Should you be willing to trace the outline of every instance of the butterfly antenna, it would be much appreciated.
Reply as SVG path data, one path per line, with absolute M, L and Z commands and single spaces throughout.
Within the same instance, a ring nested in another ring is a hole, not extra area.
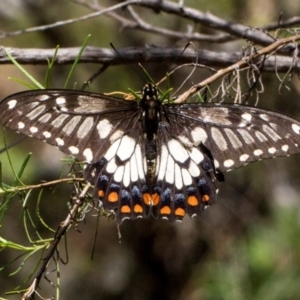
M 179 87 L 174 93 L 173 95 L 174 95 L 179 92 L 180 88 L 181 90 L 182 88 L 189 79 L 193 74 L 195 71 L 198 64 L 198 56 L 195 45 L 191 42 L 189 42 L 185 47 L 181 53 L 179 57 L 182 55 L 187 48 L 187 47 L 191 45 L 194 49 L 196 60 L 195 64 L 191 72 L 190 73 L 187 77 Z
M 125 62 L 130 63 L 130 62 L 126 57 L 122 56 L 114 46 L 111 42 L 110 44 L 111 48 L 115 51 L 117 55 L 125 61 Z M 139 78 L 141 78 L 144 84 L 148 83 L 148 81 L 142 78 L 141 74 L 139 73 L 135 67 L 133 69 L 136 74 L 137 74 Z

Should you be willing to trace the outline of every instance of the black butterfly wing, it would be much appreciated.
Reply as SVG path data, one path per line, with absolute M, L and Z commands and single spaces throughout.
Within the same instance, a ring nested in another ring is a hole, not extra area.
M 109 148 L 115 141 L 119 139 L 135 126 L 139 119 L 139 112 L 137 109 L 137 103 L 133 101 L 126 101 L 118 98 L 108 97 L 104 95 L 88 93 L 70 90 L 38 90 L 18 93 L 8 97 L 0 103 L 0 119 L 2 124 L 8 128 L 44 141 L 59 148 L 62 152 L 72 155 L 80 161 L 86 161 L 90 163 L 96 162 L 107 152 Z
M 300 152 L 300 122 L 285 115 L 268 110 L 248 106 L 229 104 L 185 104 L 180 106 L 172 105 L 166 105 L 166 111 L 169 120 L 172 124 L 169 130 L 171 135 L 176 136 L 182 143 L 188 147 L 192 145 L 198 147 L 203 144 L 213 158 L 216 169 L 223 173 L 238 168 L 255 161 L 277 157 L 292 155 Z
M 95 198 L 100 199 L 105 209 L 115 212 L 119 221 L 125 218 L 147 217 L 149 213 L 149 206 L 145 202 L 143 198 L 146 191 L 144 140 L 141 118 L 142 112 L 135 101 L 127 101 L 117 98 L 102 95 L 69 90 L 38 90 L 23 92 L 9 96 L 0 103 L 0 119 L 2 124 L 8 128 L 44 141 L 59 148 L 62 152 L 72 155 L 79 160 L 89 162 L 85 167 L 84 174 L 85 180 L 95 186 Z
M 198 215 L 205 207 L 215 202 L 218 190 L 218 182 L 223 180 L 223 173 L 240 167 L 248 163 L 263 159 L 290 155 L 300 152 L 300 122 L 284 115 L 267 110 L 246 106 L 222 104 L 183 104 L 179 105 L 165 104 L 162 109 L 162 119 L 159 126 L 157 139 L 158 147 L 157 170 L 157 180 L 154 190 L 153 197 L 159 200 L 154 203 L 153 210 L 154 215 L 172 220 L 181 220 L 186 213 L 192 216 Z

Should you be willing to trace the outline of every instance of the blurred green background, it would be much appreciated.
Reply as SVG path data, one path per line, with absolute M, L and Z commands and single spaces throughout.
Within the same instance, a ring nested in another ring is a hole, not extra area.
M 61 299 L 183 299 L 193 300 L 300 299 L 300 155 L 256 163 L 227 174 L 225 183 L 221 185 L 218 203 L 193 220 L 186 217 L 182 223 L 170 223 L 166 221 L 150 219 L 124 222 L 121 227 L 122 238 L 120 244 L 115 221 L 100 217 L 99 224 L 94 214 L 87 214 L 85 221 L 80 223 L 78 228 L 69 230 L 67 237 L 67 254 L 64 245 L 60 244 L 60 253 L 65 264 L 60 265 Z M 164 47 L 184 47 L 186 42 L 136 30 L 123 30 L 115 19 L 104 16 L 49 30 L 15 36 L 1 40 L 1 46 L 27 48 L 80 47 L 88 34 L 92 34 L 88 45 L 107 48 L 111 42 L 117 48 L 153 45 Z M 0 4 L 0 31 L 9 32 L 77 17 L 93 12 L 78 1 L 58 1 L 2 0 Z M 258 27 L 277 22 L 282 12 L 284 19 L 300 15 L 300 4 L 296 1 L 246 0 L 208 1 L 186 0 L 184 5 L 209 12 L 232 22 Z M 27 185 L 58 178 L 63 164 L 60 160 L 64 156 L 55 148 L 27 137 L 24 142 L 9 150 L 14 168 L 18 170 L 29 151 L 34 153 L 22 179 Z M 289 84 L 290 90 L 284 89 L 278 92 L 279 82 L 274 74 L 263 74 L 265 89 L 258 106 L 275 109 L 300 119 L 300 87 L 298 79 L 292 79 Z M 101 92 L 132 89 L 140 90 L 144 82 L 132 67 L 125 62 L 123 66 L 112 66 L 93 82 L 90 90 Z M 51 189 L 45 190 L 40 203 L 40 212 L 48 224 L 56 229 L 67 214 L 70 191 L 69 185 L 58 187 L 53 197 Z M 29 246 L 22 221 L 22 204 L 17 196 L 9 202 L 0 230 L 0 237 Z M 33 269 L 35 261 L 40 258 L 38 253 L 34 258 L 28 260 L 16 275 L 8 276 L 20 266 L 20 259 L 0 271 L 0 297 L 15 299 L 20 298 L 3 294 L 22 284 Z M 149 23 L 175 30 L 186 30 L 187 26 L 195 25 L 195 31 L 212 34 L 212 30 L 177 17 L 138 8 L 141 17 Z M 0 99 L 25 88 L 11 80 L 7 77 L 25 78 L 15 66 L 0 65 Z M 92 64 L 78 65 L 72 79 L 79 86 L 99 69 L 100 65 Z M 248 42 L 241 41 L 222 44 L 195 43 L 195 47 L 219 51 L 239 51 Z M 175 63 L 167 61 L 163 64 L 143 64 L 155 80 L 161 79 Z M 62 87 L 71 66 L 55 66 L 50 87 Z M 14 178 L 5 152 L 0 155 L 4 183 L 10 183 Z M 22 253 L 8 249 L 0 249 L 0 268 Z M 46 299 L 55 294 L 55 288 L 44 278 L 39 291 Z M 46 67 L 27 65 L 26 69 L 43 83 Z M 37 205 L 37 192 L 33 192 L 26 203 L 34 217 Z M 171 79 L 175 86 L 181 83 L 191 70 L 184 70 Z M 54 262 L 48 269 L 47 279 L 54 282 L 56 275 Z M 19 138 L 18 134 L 5 130 L 8 144 Z M 46 231 L 36 222 L 44 238 L 52 238 L 54 234 Z M 97 1 L 105 7 L 119 1 Z M 4 147 L 2 127 L 0 133 L 0 148 Z M 188 83 L 197 82 L 197 72 Z M 94 241 L 96 249 L 93 259 L 91 258 Z M 96 227 L 98 231 L 95 243 Z

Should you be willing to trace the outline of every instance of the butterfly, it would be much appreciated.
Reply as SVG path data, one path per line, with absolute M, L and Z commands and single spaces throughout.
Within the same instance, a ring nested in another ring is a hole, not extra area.
M 94 198 L 100 201 L 105 210 L 112 211 L 120 224 L 124 219 L 133 219 L 147 217 L 151 214 L 155 217 L 171 221 L 180 220 L 186 215 L 193 217 L 200 214 L 204 209 L 214 203 L 217 196 L 219 183 L 225 179 L 223 173 L 243 166 L 254 161 L 299 153 L 300 137 L 300 122 L 287 116 L 272 111 L 244 105 L 212 103 L 188 103 L 178 104 L 161 102 L 155 85 L 147 84 L 142 91 L 142 98 L 138 101 L 128 101 L 115 97 L 81 91 L 67 90 L 38 90 L 21 92 L 10 96 L 0 102 L 0 122 L 8 128 L 44 141 L 59 148 L 63 152 L 73 156 L 80 161 L 86 162 L 84 173 L 85 180 L 94 186 Z

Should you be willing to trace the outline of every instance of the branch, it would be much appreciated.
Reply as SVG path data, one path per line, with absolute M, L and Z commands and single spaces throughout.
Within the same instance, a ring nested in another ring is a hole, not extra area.
M 180 16 L 182 15 L 182 10 L 187 14 L 183 17 L 191 19 L 195 23 L 199 23 L 203 26 L 220 30 L 226 32 L 219 34 L 203 34 L 196 32 L 189 31 L 185 32 L 176 31 L 154 26 L 145 22 L 136 14 L 132 12 L 131 5 L 127 7 L 134 20 L 131 20 L 116 12 L 108 12 L 106 15 L 111 17 L 121 23 L 123 28 L 139 30 L 179 39 L 191 41 L 201 41 L 213 43 L 223 43 L 233 41 L 240 37 L 245 38 L 255 43 L 260 43 L 262 40 L 262 46 L 272 42 L 269 35 L 265 31 L 275 30 L 281 28 L 285 28 L 299 24 L 300 24 L 300 17 L 293 17 L 289 19 L 264 26 L 260 29 L 255 29 L 248 26 L 235 23 L 229 21 L 218 17 L 210 13 L 203 13 L 198 10 L 182 6 L 183 5 L 164 1 L 163 5 L 159 5 L 159 10 Z M 86 3 L 86 1 L 80 0 L 73 0 L 73 2 L 89 8 L 90 9 L 96 11 L 101 11 L 105 8 L 97 3 Z M 158 7 L 157 0 L 156 3 L 149 4 L 149 1 L 139 3 L 135 4 L 153 8 L 153 6 Z M 249 30 L 254 31 L 249 35 Z M 257 38 L 258 33 L 260 36 Z
M 137 48 L 133 47 L 118 49 L 119 56 L 113 49 L 91 47 L 86 47 L 80 59 L 80 63 L 93 63 L 115 65 L 144 63 L 157 62 L 155 63 L 170 61 L 178 64 L 185 63 L 195 63 L 195 57 L 198 56 L 198 63 L 212 67 L 227 67 L 235 63 L 243 57 L 242 52 L 235 52 L 231 53 L 206 50 L 199 49 L 196 51 L 188 49 L 182 54 L 182 48 L 160 48 L 156 47 L 146 48 Z M 56 49 L 40 49 L 34 48 L 30 49 L 12 48 L 6 48 L 17 61 L 22 64 L 34 64 L 47 65 L 47 60 L 51 60 Z M 293 64 L 294 70 L 300 70 L 300 62 L 294 62 L 294 57 L 289 57 L 276 55 L 270 55 L 266 60 L 262 71 L 271 72 L 287 72 Z M 71 48 L 60 48 L 57 53 L 57 57 L 55 63 L 61 65 L 72 64 L 78 55 L 81 48 L 77 47 Z M 0 64 L 13 64 L 6 55 L 3 47 L 0 47 Z M 290 38 L 296 40 L 298 36 Z
M 273 52 L 277 49 L 286 44 L 290 43 L 294 43 L 300 39 L 300 34 L 289 38 L 281 39 L 266 47 L 258 51 L 252 55 L 246 56 L 240 60 L 226 68 L 220 70 L 213 75 L 198 84 L 194 85 L 190 89 L 179 96 L 178 97 L 175 102 L 180 103 L 185 102 L 186 99 L 197 92 L 204 87 L 208 85 L 217 79 L 220 78 L 234 70 L 238 70 L 242 67 L 248 65 L 260 57 L 265 56 Z M 292 62 L 287 72 L 290 72 L 291 70 L 295 71 L 294 64 L 297 65 L 297 69 L 299 70 L 299 62 L 297 57 L 292 57 Z M 276 67 L 275 71 L 278 71 L 277 66 L 277 60 L 278 56 L 270 56 L 276 60 L 274 62 Z M 270 57 L 266 57 L 266 61 L 268 61 Z M 261 69 L 265 70 L 265 66 Z
M 123 28 L 137 29 L 166 36 L 192 41 L 203 41 L 215 43 L 222 43 L 231 41 L 240 38 L 246 39 L 256 44 L 267 46 L 275 40 L 267 33 L 262 30 L 276 29 L 298 24 L 300 23 L 300 17 L 295 17 L 286 21 L 266 26 L 262 29 L 253 28 L 249 26 L 232 22 L 216 16 L 208 12 L 204 13 L 196 9 L 184 6 L 180 2 L 179 4 L 168 1 L 146 0 L 128 0 L 122 3 L 111 6 L 106 8 L 99 5 L 86 4 L 79 0 L 73 2 L 86 6 L 96 12 L 76 18 L 56 22 L 40 26 L 33 27 L 12 32 L 5 32 L 0 35 L 0 39 L 27 33 L 39 31 L 43 31 L 66 25 L 84 21 L 103 15 L 108 15 L 121 23 Z M 194 25 L 198 23 L 206 27 L 224 32 L 223 34 L 215 34 L 209 35 L 196 32 L 178 32 L 153 26 L 135 18 L 134 22 L 126 18 L 115 12 L 119 9 L 129 7 L 130 5 L 141 6 L 151 9 L 155 11 L 160 11 L 190 20 Z
M 51 181 L 38 184 L 34 185 L 19 186 L 15 186 L 11 188 L 5 188 L 5 189 L 0 187 L 0 195 L 2 194 L 14 192 L 21 191 L 29 190 L 43 187 L 47 186 L 54 185 L 65 182 L 75 182 L 73 181 L 80 182 L 85 182 L 83 178 L 62 178 L 60 179 Z
M 67 20 L 59 21 L 51 24 L 33 27 L 16 31 L 12 32 L 5 32 L 0 35 L 0 39 L 7 38 L 7 37 L 16 36 L 21 34 L 47 30 L 62 26 L 87 20 L 97 17 L 101 15 L 126 6 L 136 2 L 136 0 L 129 0 L 119 4 L 117 4 L 97 12 L 80 17 Z

